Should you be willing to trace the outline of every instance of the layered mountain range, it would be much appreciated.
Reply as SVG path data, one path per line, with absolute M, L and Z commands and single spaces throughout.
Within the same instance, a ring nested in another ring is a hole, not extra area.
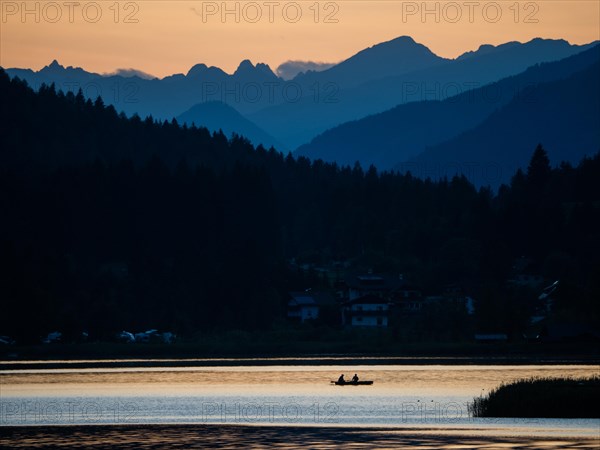
M 429 100 L 404 103 L 384 112 L 340 125 L 319 135 L 308 144 L 300 147 L 297 152 L 305 156 L 337 161 L 341 164 L 352 164 L 357 160 L 364 166 L 374 165 L 381 169 L 411 170 L 415 175 L 436 176 L 451 176 L 457 171 L 468 172 L 468 164 L 479 165 L 479 170 L 502 170 L 506 175 L 524 164 L 531 150 L 540 141 L 544 141 L 553 160 L 579 161 L 584 149 L 588 152 L 596 152 L 600 143 L 598 126 L 591 125 L 600 123 L 597 83 L 593 79 L 593 73 L 600 59 L 600 45 L 559 61 L 534 65 L 521 73 L 442 100 Z M 505 151 L 513 156 L 507 160 L 507 153 L 490 155 L 489 149 L 502 141 L 506 144 Z M 485 135 L 479 128 L 485 125 L 496 129 L 494 137 Z M 578 143 L 575 148 L 563 146 L 572 140 Z M 563 105 L 562 109 L 550 108 L 549 105 Z M 510 120 L 510 115 L 520 119 L 519 123 Z M 574 87 L 574 79 L 585 83 Z M 589 132 L 582 133 L 581 127 L 589 127 Z M 465 134 L 472 137 L 470 141 L 465 141 Z M 560 143 L 554 141 L 560 135 Z M 572 136 L 578 130 L 578 136 Z
M 485 125 L 488 132 L 502 128 L 498 121 L 508 125 L 507 113 L 515 116 L 531 114 L 534 106 L 562 105 L 574 109 L 568 117 L 574 119 L 585 112 L 591 119 L 581 121 L 581 127 L 594 121 L 597 98 L 592 85 L 588 95 L 573 89 L 569 100 L 569 82 L 589 80 L 585 74 L 576 75 L 591 68 L 599 56 L 596 43 L 580 46 L 561 40 L 535 39 L 526 43 L 512 42 L 496 46 L 484 45 L 455 59 L 442 58 L 409 37 L 404 36 L 362 50 L 349 58 L 325 70 L 302 73 L 287 81 L 277 76 L 268 65 L 244 60 L 232 75 L 216 67 L 198 63 L 185 74 L 176 74 L 159 79 L 149 77 L 137 71 L 119 71 L 113 74 L 98 74 L 74 67 L 65 67 L 55 61 L 38 71 L 27 69 L 6 69 L 8 75 L 26 80 L 33 87 L 54 83 L 59 90 L 82 91 L 87 98 L 102 97 L 103 101 L 130 116 L 134 115 L 203 126 L 214 132 L 220 128 L 227 135 L 234 133 L 245 136 L 255 144 L 345 164 L 375 165 L 379 169 L 405 169 L 409 163 L 415 172 L 416 163 L 441 163 L 443 157 L 455 161 L 461 155 L 474 155 L 470 145 L 486 151 L 480 140 L 486 137 L 477 128 Z M 534 127 L 523 143 L 530 155 L 532 141 L 544 141 L 549 153 L 553 152 L 553 143 L 547 141 L 561 131 L 567 136 L 574 128 L 574 120 L 562 121 L 557 117 L 552 127 Z M 600 144 L 597 129 L 579 135 L 586 136 L 572 156 L 575 161 L 581 156 L 580 151 L 595 152 Z M 514 151 L 508 161 L 499 161 L 507 167 L 518 167 L 522 162 L 514 156 Z M 524 135 L 512 129 L 504 131 L 503 136 L 515 140 Z M 561 147 L 557 154 L 570 154 Z

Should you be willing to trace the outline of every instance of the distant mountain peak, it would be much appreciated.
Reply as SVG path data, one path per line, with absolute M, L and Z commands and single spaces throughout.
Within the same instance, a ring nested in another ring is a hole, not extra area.
M 504 51 L 515 47 L 520 46 L 524 49 L 529 48 L 536 48 L 540 46 L 557 48 L 557 46 L 562 47 L 568 47 L 570 46 L 569 42 L 563 39 L 550 39 L 538 37 L 524 43 L 517 41 L 511 41 L 496 45 L 488 44 L 481 44 L 478 49 L 474 51 L 469 51 L 462 54 L 455 59 L 459 60 L 469 58 L 475 56 L 482 56 L 497 51 Z
M 186 76 L 193 76 L 201 73 L 207 70 L 207 66 L 203 63 L 199 63 L 191 67 L 189 71 L 187 72 Z
M 490 50 L 494 48 L 496 48 L 497 47 L 491 44 L 481 44 L 478 49 L 477 51 L 483 51 Z
M 66 68 L 60 64 L 59 63 L 55 58 L 49 65 L 45 66 L 42 70 L 46 69 L 47 70 L 63 70 Z
M 248 75 L 256 73 L 270 77 L 277 77 L 271 69 L 269 65 L 262 63 L 257 63 L 255 66 L 250 60 L 246 59 L 241 62 L 236 70 L 233 75 L 236 76 L 244 75 Z
M 261 71 L 267 71 L 272 72 L 272 71 L 269 65 L 264 63 L 256 63 L 258 64 L 254 67 L 257 69 Z
M 88 72 L 83 69 L 79 67 L 69 66 L 64 66 L 59 63 L 55 58 L 50 64 L 42 68 L 38 73 L 54 75 L 58 74 L 62 75 L 64 71 L 71 74 L 75 73 L 84 74 L 84 73 L 98 75 L 93 72 Z
M 244 72 L 253 70 L 255 67 L 250 60 L 246 59 L 239 64 L 239 65 L 234 74 L 236 74 Z
M 202 63 L 200 63 L 195 65 L 187 72 L 186 77 L 196 77 L 201 75 L 214 74 L 226 75 L 220 68 L 214 66 L 210 66 L 210 67 Z
M 379 43 L 368 48 L 371 49 L 399 49 L 404 50 L 408 48 L 416 48 L 425 49 L 431 53 L 429 49 L 424 45 L 416 42 L 413 38 L 409 36 L 404 35 L 395 38 L 391 40 Z
M 424 58 L 430 60 L 433 58 L 442 59 L 436 55 L 426 46 L 417 42 L 411 36 L 400 36 L 391 40 L 379 43 L 365 49 L 359 52 L 347 61 L 353 60 L 357 57 L 361 58 L 365 57 L 372 58 L 386 58 L 390 59 L 395 58 Z
M 472 51 L 468 51 L 462 54 L 455 59 L 459 60 L 469 58 L 475 56 L 481 56 L 492 52 L 501 49 L 506 49 L 518 45 L 523 45 L 519 42 L 515 41 L 512 41 L 497 45 L 489 44 L 481 44 L 477 50 Z
M 529 43 L 538 42 L 551 42 L 565 44 L 569 44 L 569 42 L 564 39 L 557 39 L 545 38 L 537 37 L 528 42 L 531 42 Z
M 406 35 L 402 35 L 387 42 L 407 43 L 411 43 L 416 44 L 416 41 L 410 36 Z
M 266 132 L 237 111 L 234 107 L 221 101 L 209 101 L 196 104 L 188 110 L 176 117 L 178 123 L 185 123 L 189 126 L 193 123 L 197 126 L 202 126 L 208 128 L 212 133 L 221 130 L 227 137 L 234 132 L 249 139 L 256 145 L 262 143 L 266 148 L 273 146 L 280 149 L 284 149 L 284 146 Z

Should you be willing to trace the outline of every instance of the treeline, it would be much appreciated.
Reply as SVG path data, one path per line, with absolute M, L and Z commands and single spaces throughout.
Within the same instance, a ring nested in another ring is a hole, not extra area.
M 188 335 L 201 330 L 264 329 L 285 315 L 286 291 L 328 285 L 324 279 L 290 270 L 285 262 L 291 259 L 318 264 L 350 260 L 355 269 L 402 273 L 427 293 L 437 293 L 448 284 L 459 284 L 477 299 L 477 328 L 489 330 L 521 329 L 538 295 L 507 290 L 505 285 L 515 258 L 525 255 L 545 278 L 562 280 L 566 291 L 559 307 L 567 318 L 599 324 L 600 269 L 600 153 L 575 167 L 564 164 L 553 170 L 541 145 L 535 152 L 529 167 L 495 194 L 489 189 L 477 189 L 463 177 L 434 182 L 396 173 L 378 173 L 374 168 L 348 167 L 284 155 L 273 149 L 253 148 L 247 140 L 173 123 L 123 116 L 99 99 L 93 102 L 79 94 L 56 92 L 53 87 L 42 87 L 38 93 L 0 71 L 1 120 L 0 183 L 0 296 L 3 300 L 0 333 L 36 341 L 41 333 L 57 329 L 74 336 L 84 329 L 98 337 L 122 329 L 162 328 Z

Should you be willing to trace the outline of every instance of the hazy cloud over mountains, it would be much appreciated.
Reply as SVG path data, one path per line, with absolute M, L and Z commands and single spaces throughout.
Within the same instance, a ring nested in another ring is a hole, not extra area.
M 103 74 L 105 76 L 120 76 L 126 78 L 134 77 L 136 76 L 140 78 L 149 80 L 157 78 L 157 77 L 151 74 L 132 68 L 119 68 L 112 72 Z
M 285 80 L 291 80 L 297 75 L 302 72 L 313 71 L 317 72 L 322 71 L 334 66 L 336 64 L 334 63 L 317 62 L 311 61 L 290 60 L 283 63 L 277 67 L 276 72 L 277 75 Z

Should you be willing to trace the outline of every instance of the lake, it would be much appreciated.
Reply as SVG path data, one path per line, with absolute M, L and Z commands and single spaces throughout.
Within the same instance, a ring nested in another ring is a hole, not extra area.
M 600 421 L 592 419 L 477 419 L 470 417 L 467 405 L 474 397 L 485 393 L 502 383 L 526 377 L 574 376 L 578 378 L 600 373 L 598 366 L 580 365 L 334 365 L 279 365 L 273 360 L 273 365 L 190 367 L 140 367 L 21 369 L 0 371 L 1 425 L 192 424 L 304 425 L 351 427 L 407 427 L 482 434 L 541 435 L 596 437 Z M 363 380 L 374 380 L 374 386 L 336 386 L 331 384 L 342 372 L 349 380 L 355 372 Z

